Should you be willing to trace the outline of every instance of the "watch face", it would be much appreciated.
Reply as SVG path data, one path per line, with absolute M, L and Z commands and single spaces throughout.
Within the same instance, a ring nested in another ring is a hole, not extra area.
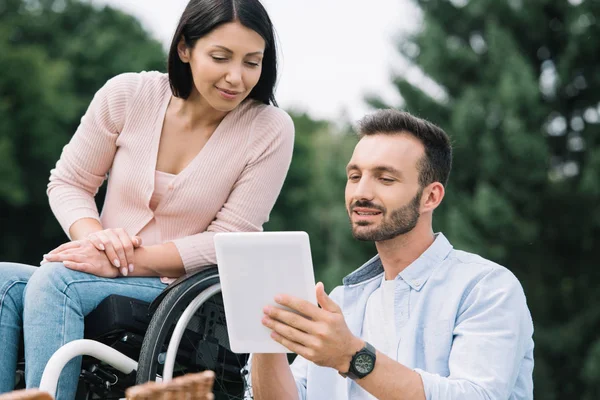
M 374 362 L 372 356 L 368 354 L 360 354 L 356 357 L 355 361 L 354 366 L 357 372 L 361 374 L 367 374 L 367 373 L 371 372 L 374 367 Z

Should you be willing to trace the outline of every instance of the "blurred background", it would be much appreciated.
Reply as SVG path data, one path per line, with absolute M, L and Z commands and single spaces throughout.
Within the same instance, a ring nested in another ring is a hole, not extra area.
M 444 232 L 456 248 L 476 252 L 511 269 L 523 283 L 535 324 L 535 397 L 539 399 L 600 399 L 600 271 L 598 264 L 600 235 L 600 0 L 263 0 L 278 31 L 283 66 L 277 94 L 281 106 L 292 114 L 296 127 L 296 143 L 290 172 L 266 230 L 304 230 L 310 234 L 317 279 L 323 280 L 328 291 L 376 252 L 372 245 L 353 240 L 344 206 L 345 167 L 356 141 L 351 124 L 369 110 L 392 105 L 437 123 L 451 135 L 455 148 L 454 165 L 445 201 L 435 214 L 435 230 Z M 166 48 L 186 0 L 135 0 L 78 1 L 74 0 L 0 0 L 0 260 L 38 264 L 43 254 L 66 240 L 48 205 L 45 190 L 49 174 L 96 91 L 111 77 L 125 71 L 166 70 Z

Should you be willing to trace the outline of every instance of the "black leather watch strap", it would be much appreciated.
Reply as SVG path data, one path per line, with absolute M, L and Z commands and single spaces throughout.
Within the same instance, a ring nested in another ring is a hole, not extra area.
M 347 373 L 338 372 L 341 376 L 349 378 L 354 380 L 358 379 L 363 378 L 372 372 L 374 368 L 375 363 L 376 359 L 376 349 L 369 343 L 365 341 L 365 345 L 362 349 L 355 353 L 351 360 L 348 371 Z M 356 364 L 359 357 L 367 359 L 371 361 L 371 367 L 366 371 L 358 371 L 355 364 Z

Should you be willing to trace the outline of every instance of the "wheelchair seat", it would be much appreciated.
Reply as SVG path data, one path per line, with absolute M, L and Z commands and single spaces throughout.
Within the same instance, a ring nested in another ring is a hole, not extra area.
M 144 302 L 133 298 L 117 295 L 110 295 L 99 304 L 97 308 L 85 318 L 85 330 L 84 337 L 90 339 L 97 340 L 126 332 L 137 334 L 144 335 L 150 321 L 151 317 L 149 310 L 150 303 Z
M 144 335 L 151 320 L 152 315 L 164 297 L 171 291 L 185 281 L 202 272 L 203 268 L 184 275 L 168 285 L 157 297 L 151 304 L 137 299 L 119 295 L 111 295 L 104 299 L 90 314 L 85 317 L 85 326 L 84 337 L 87 339 L 97 340 L 103 342 L 112 337 L 126 332 L 135 334 Z

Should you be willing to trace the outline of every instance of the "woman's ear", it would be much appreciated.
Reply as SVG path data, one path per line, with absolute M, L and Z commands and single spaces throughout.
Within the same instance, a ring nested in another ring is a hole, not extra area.
M 185 42 L 184 38 L 182 37 L 179 42 L 177 46 L 177 49 L 180 60 L 184 63 L 189 63 L 191 57 L 190 50 L 190 49 Z

